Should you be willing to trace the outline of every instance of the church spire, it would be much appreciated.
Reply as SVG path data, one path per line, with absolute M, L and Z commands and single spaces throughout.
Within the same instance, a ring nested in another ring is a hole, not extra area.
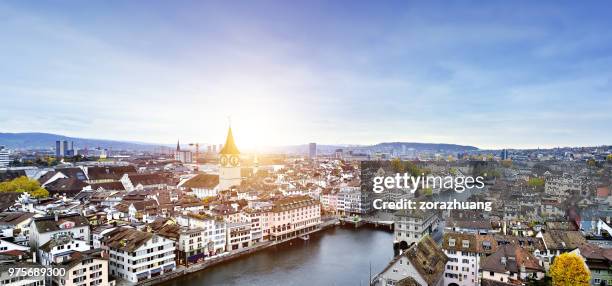
M 235 144 L 232 132 L 231 126 L 230 125 L 227 136 L 226 141 L 223 147 L 220 151 L 220 154 L 227 154 L 225 155 L 234 154 L 240 154 L 239 150 L 238 149 Z
M 180 144 L 178 139 L 177 142 L 176 151 L 180 151 Z

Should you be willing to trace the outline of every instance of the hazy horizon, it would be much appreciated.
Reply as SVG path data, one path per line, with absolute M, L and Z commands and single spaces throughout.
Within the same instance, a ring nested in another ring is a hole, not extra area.
M 253 147 L 242 148 L 238 142 L 237 144 L 241 150 L 245 150 L 251 152 L 256 152 L 273 148 L 306 146 L 310 143 L 315 143 L 319 146 L 342 146 L 350 148 L 351 147 L 367 147 L 379 144 L 392 143 L 421 144 L 445 144 L 462 146 L 475 147 L 482 151 L 491 150 L 500 150 L 504 149 L 515 150 L 530 150 L 543 149 L 566 148 L 596 147 L 603 146 L 611 146 L 610 144 L 590 145 L 562 146 L 546 147 L 524 148 L 520 148 L 509 146 L 502 148 L 483 148 L 479 146 L 466 144 L 447 142 L 428 142 L 406 141 L 391 140 L 389 141 L 381 141 L 369 144 L 341 143 L 334 144 L 323 142 L 308 142 L 292 144 L 278 145 L 265 145 Z M 20 134 L 37 133 L 61 136 L 80 139 L 120 142 L 138 144 L 154 145 L 169 147 L 175 147 L 178 142 L 151 142 L 136 140 L 128 140 L 117 138 L 109 138 L 87 137 L 71 136 L 63 134 L 57 134 L 45 132 L 0 132 L 0 134 Z M 208 145 L 213 145 L 222 144 L 225 142 L 198 142 L 202 148 Z M 195 142 L 187 141 L 181 141 L 179 137 L 179 142 L 182 148 L 192 148 L 188 145 Z M 80 148 L 84 146 L 76 146 Z M 55 146 L 48 146 L 51 148 Z

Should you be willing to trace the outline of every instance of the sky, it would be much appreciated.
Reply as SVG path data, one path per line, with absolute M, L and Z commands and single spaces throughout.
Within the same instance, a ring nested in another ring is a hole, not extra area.
M 610 1 L 301 1 L 8 1 L 0 1 L 0 132 L 46 132 L 79 137 L 162 143 L 182 142 L 223 143 L 230 121 L 238 146 L 252 148 L 316 142 L 320 144 L 371 144 L 395 141 L 463 144 L 490 149 L 612 145 L 612 22 Z

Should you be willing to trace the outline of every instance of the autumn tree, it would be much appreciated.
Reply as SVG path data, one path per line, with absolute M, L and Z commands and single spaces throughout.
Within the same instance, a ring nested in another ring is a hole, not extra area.
M 39 198 L 48 197 L 49 195 L 48 191 L 40 186 L 39 182 L 35 180 L 29 178 L 25 176 L 21 176 L 10 181 L 0 183 L 0 193 L 5 192 L 25 192 L 29 193 L 32 197 Z
M 508 168 L 512 167 L 512 160 L 508 159 L 507 160 L 503 160 L 501 161 L 501 165 L 506 168 Z
M 404 163 L 398 158 L 396 158 L 391 161 L 391 166 L 395 172 L 400 173 L 401 173 L 405 172 Z
M 553 286 L 568 286 L 581 285 L 588 286 L 590 281 L 590 273 L 586 267 L 584 262 L 581 257 L 573 253 L 565 253 L 556 257 L 550 269 L 550 275 L 552 278 Z
M 587 161 L 587 165 L 591 167 L 597 167 L 597 161 L 596 161 L 593 159 L 588 159 Z

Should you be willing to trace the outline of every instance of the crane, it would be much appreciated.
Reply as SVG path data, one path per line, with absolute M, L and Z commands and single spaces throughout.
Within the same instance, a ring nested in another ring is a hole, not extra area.
M 194 160 L 196 164 L 198 163 L 199 155 L 199 143 L 189 143 L 188 145 L 193 147 L 194 145 L 195 147 L 195 157 L 194 155 L 195 159 Z

